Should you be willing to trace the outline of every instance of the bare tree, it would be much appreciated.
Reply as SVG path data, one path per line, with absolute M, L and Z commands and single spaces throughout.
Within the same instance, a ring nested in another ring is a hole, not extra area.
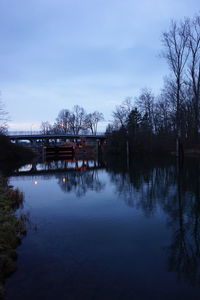
M 95 111 L 95 112 L 87 114 L 85 121 L 86 127 L 90 129 L 92 134 L 96 135 L 97 131 L 97 127 L 99 122 L 104 120 L 104 118 L 103 114 L 97 111 Z
M 171 25 L 169 31 L 163 33 L 163 43 L 165 50 L 163 53 L 163 55 L 166 59 L 172 72 L 172 75 L 175 79 L 175 88 L 176 110 L 176 126 L 177 142 L 176 153 L 178 157 L 180 153 L 180 144 L 181 132 L 180 117 L 181 95 L 181 89 L 184 82 L 184 72 L 186 63 L 188 59 L 189 53 L 188 46 L 187 48 L 189 36 L 189 29 L 188 20 L 185 20 L 179 24 L 173 21 L 172 20 Z
M 104 120 L 103 114 L 97 111 L 96 111 L 92 113 L 86 114 L 86 111 L 81 107 L 77 105 L 75 105 L 72 111 L 71 111 L 67 109 L 62 109 L 59 113 L 55 123 L 52 125 L 48 122 L 42 122 L 41 127 L 41 132 L 47 134 L 51 133 L 58 134 L 62 133 L 63 134 L 72 133 L 75 135 L 79 134 L 81 132 L 87 133 L 89 128 L 93 134 L 97 134 L 97 127 L 99 122 L 103 120 Z
M 4 105 L 1 100 L 0 98 L 0 134 L 5 134 L 7 132 L 8 126 L 7 121 L 8 123 L 8 114 L 5 109 Z
M 115 110 L 112 114 L 114 119 L 115 126 L 119 128 L 120 127 L 124 127 L 126 124 L 128 116 L 132 110 L 133 108 L 133 107 L 130 96 L 129 98 L 128 96 L 122 103 L 122 104 L 118 106 L 117 105 Z
M 151 90 L 147 88 L 143 88 L 140 95 L 137 99 L 136 97 L 136 104 L 139 110 L 142 115 L 146 115 L 147 117 L 150 128 L 154 131 L 155 130 L 154 121 L 154 98 L 155 98 Z
M 42 121 L 40 128 L 40 132 L 43 134 L 50 134 L 52 129 L 52 125 L 47 121 L 43 122 Z
M 70 126 L 71 114 L 69 110 L 67 109 L 62 109 L 59 113 L 57 119 L 56 118 L 56 123 L 55 125 L 59 131 L 59 132 L 63 133 L 67 134 L 65 133 L 70 133 L 71 129 Z
M 188 67 L 189 73 L 190 83 L 192 87 L 193 93 L 193 103 L 194 107 L 195 123 L 195 133 L 194 135 L 197 142 L 198 142 L 199 119 L 199 114 L 200 92 L 200 16 L 197 16 L 189 22 L 190 28 L 188 44 L 188 49 L 190 53 L 189 69 Z
M 85 129 L 85 122 L 86 114 L 85 109 L 77 105 L 75 105 L 72 112 L 71 111 L 69 122 L 70 128 L 74 134 L 79 134 L 80 131 Z

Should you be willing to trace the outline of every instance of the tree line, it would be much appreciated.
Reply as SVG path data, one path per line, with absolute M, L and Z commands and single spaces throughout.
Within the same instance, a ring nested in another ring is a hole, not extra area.
M 133 103 L 131 98 L 125 99 L 122 104 L 116 107 L 113 113 L 113 121 L 108 126 L 106 131 L 109 138 L 109 149 L 121 152 L 126 146 L 126 142 L 129 141 L 130 151 L 135 152 L 150 152 L 155 151 L 160 152 L 173 150 L 176 143 L 176 152 L 178 156 L 184 147 L 199 147 L 199 133 L 200 127 L 199 116 L 200 94 L 200 16 L 196 16 L 192 18 L 186 18 L 180 22 L 172 21 L 168 30 L 162 34 L 162 42 L 163 48 L 161 55 L 168 63 L 170 71 L 169 75 L 164 80 L 164 84 L 160 94 L 155 96 L 150 89 L 144 88 Z
M 97 134 L 97 130 L 99 122 L 104 120 L 104 116 L 101 112 L 95 111 L 92 113 L 86 113 L 85 109 L 84 108 L 79 106 L 80 105 L 75 105 L 71 111 L 67 109 L 62 109 L 59 113 L 53 125 L 48 122 L 42 122 L 41 127 L 41 133 L 46 134 L 74 134 L 76 135 L 82 133 L 89 133 L 89 132 L 95 135 Z
M 8 114 L 5 109 L 3 102 L 2 102 L 0 98 L 0 135 L 3 134 L 5 134 L 7 132 L 8 124 L 7 125 L 8 118 Z

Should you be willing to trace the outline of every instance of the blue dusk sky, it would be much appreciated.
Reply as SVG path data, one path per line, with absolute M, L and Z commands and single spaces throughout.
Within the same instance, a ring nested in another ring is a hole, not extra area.
M 158 93 L 163 84 L 163 77 L 169 73 L 167 63 L 158 55 L 162 49 L 161 37 L 162 32 L 168 29 L 171 19 L 178 20 L 186 16 L 191 17 L 199 12 L 200 4 L 199 0 L 50 0 L 0 0 L 0 84 L 1 98 L 10 116 L 9 130 L 38 130 L 42 121 L 54 122 L 60 110 L 64 108 L 71 109 L 76 104 L 84 107 L 88 113 L 97 110 L 103 112 L 106 121 L 98 129 L 103 130 L 108 122 L 112 117 L 112 111 L 128 96 L 135 98 L 143 87 L 150 87 L 154 93 Z

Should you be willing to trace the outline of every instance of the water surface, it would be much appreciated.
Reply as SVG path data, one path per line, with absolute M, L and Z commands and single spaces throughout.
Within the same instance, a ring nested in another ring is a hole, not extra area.
M 199 260 L 200 254 L 200 171 L 199 161 L 189 161 L 180 169 L 172 162 L 135 162 L 128 168 L 123 164 L 119 165 L 116 160 L 105 165 L 94 161 L 64 162 L 51 162 L 47 164 L 29 165 L 21 169 L 10 178 L 10 183 L 25 193 L 24 211 L 28 212 L 30 221 L 28 234 L 23 240 L 21 245 L 18 249 L 19 257 L 17 262 L 18 270 L 7 282 L 7 300 L 42 299 L 183 299 L 199 299 L 200 285 Z

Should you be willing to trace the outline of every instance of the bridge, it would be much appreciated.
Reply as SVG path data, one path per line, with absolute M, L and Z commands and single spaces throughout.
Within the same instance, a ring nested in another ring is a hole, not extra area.
M 103 142 L 106 138 L 105 133 L 89 134 L 62 134 L 64 133 L 58 134 L 42 134 L 41 132 L 33 131 L 17 131 L 13 132 L 11 130 L 8 134 L 9 139 L 14 142 L 23 141 L 28 141 L 33 145 L 38 141 L 49 143 L 50 141 L 54 141 L 55 143 L 61 141 L 74 141 L 79 139 L 83 139 L 89 141 Z

